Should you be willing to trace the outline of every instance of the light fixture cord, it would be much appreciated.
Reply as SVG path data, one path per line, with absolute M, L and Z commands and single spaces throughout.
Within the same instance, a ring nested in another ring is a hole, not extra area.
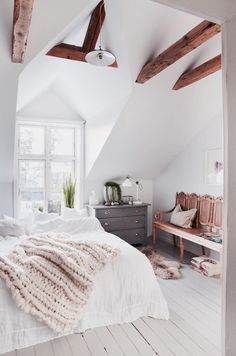
M 104 5 L 104 1 L 100 6 L 100 15 L 99 19 L 100 27 L 100 43 L 99 47 L 100 51 L 102 48 L 101 44 L 102 46 L 102 34 L 101 30 L 102 26 L 102 21 L 101 17 L 102 13 L 102 8 Z

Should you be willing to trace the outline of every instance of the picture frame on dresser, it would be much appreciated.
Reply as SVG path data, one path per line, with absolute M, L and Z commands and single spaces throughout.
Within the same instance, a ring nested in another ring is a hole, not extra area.
M 130 244 L 133 245 L 143 244 L 147 236 L 147 218 L 148 206 L 151 204 L 143 203 L 138 206 L 132 205 L 123 205 L 111 206 L 99 205 L 95 206 L 87 205 L 89 216 L 93 216 L 97 218 L 100 222 L 105 231 L 116 235 Z

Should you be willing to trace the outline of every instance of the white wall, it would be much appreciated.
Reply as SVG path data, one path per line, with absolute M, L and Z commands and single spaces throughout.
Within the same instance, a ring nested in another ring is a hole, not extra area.
M 0 68 L 0 162 L 0 214 L 4 213 L 9 214 L 13 214 L 13 184 L 14 174 L 13 170 L 14 160 L 14 149 L 15 125 L 18 79 L 20 74 L 26 65 L 36 54 L 42 50 L 47 43 L 53 38 L 87 6 L 88 2 L 84 0 L 79 1 L 75 0 L 71 0 L 61 1 L 60 7 L 57 0 L 51 0 L 50 2 L 37 0 L 35 1 L 33 14 L 25 60 L 25 64 L 16 64 L 11 62 L 11 42 L 12 28 L 13 2 L 6 0 L 0 0 L 0 51 L 1 55 Z M 43 31 L 39 30 L 42 23 L 43 18 Z M 57 8 L 57 15 L 55 16 L 55 8 Z
M 176 192 L 183 191 L 187 193 L 208 194 L 215 196 L 219 196 L 223 194 L 223 186 L 206 185 L 205 176 L 206 152 L 208 149 L 221 148 L 223 147 L 223 121 L 222 114 L 213 118 L 205 128 L 198 133 L 195 137 L 174 160 L 170 163 L 159 177 L 155 180 L 154 189 L 154 210 L 168 210 L 174 206 Z M 200 247 L 195 244 L 185 242 L 186 248 L 196 253 L 201 253 Z M 166 239 L 172 241 L 171 235 L 161 234 Z
M 223 330 L 222 336 L 223 344 L 223 356 L 234 356 L 236 353 L 236 309 L 235 305 L 236 295 L 236 281 L 235 277 L 236 265 L 235 250 L 236 252 L 236 241 L 235 236 L 236 226 L 235 211 L 236 191 L 235 187 L 236 177 L 236 125 L 236 73 L 236 47 L 235 43 L 236 23 L 236 18 L 231 22 L 225 23 L 223 27 L 223 69 L 224 79 L 223 83 L 224 95 L 224 129 L 225 151 L 225 183 L 224 196 L 225 200 L 224 213 L 225 224 L 224 229 L 224 234 L 225 238 L 223 260 L 224 269 L 223 270 L 223 292 L 222 296 L 223 308 L 222 318 Z

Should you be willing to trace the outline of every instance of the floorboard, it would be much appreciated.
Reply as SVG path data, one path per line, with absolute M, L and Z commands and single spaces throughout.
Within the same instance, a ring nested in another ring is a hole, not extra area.
M 76 355 L 87 356 L 91 356 L 91 354 L 85 341 L 82 335 L 83 334 L 75 334 L 67 336 L 67 340 L 69 344 L 71 351 L 72 356 L 78 356 Z
M 145 317 L 130 323 L 92 329 L 80 334 L 76 334 L 63 337 L 25 349 L 14 351 L 1 356 L 157 356 L 220 356 L 221 294 L 221 280 L 216 278 L 208 278 L 199 274 L 191 269 L 188 264 L 192 255 L 186 252 L 185 259 L 186 263 L 183 268 L 183 278 L 179 280 L 158 280 L 168 304 L 170 312 L 170 320 L 163 321 Z M 178 259 L 179 253 L 178 249 L 168 244 L 160 243 L 158 246 L 158 252 L 167 258 L 172 259 Z

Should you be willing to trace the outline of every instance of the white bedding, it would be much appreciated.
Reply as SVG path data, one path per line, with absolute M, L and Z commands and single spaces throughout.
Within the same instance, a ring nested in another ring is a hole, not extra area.
M 73 220 L 64 220 L 59 218 L 50 222 L 38 225 L 35 231 L 40 232 L 52 231 L 55 232 L 68 232 L 74 239 L 91 240 L 99 242 L 105 242 L 120 249 L 121 253 L 114 261 L 109 263 L 102 271 L 98 273 L 95 279 L 95 286 L 85 310 L 76 330 L 77 332 L 84 331 L 89 328 L 133 321 L 142 316 L 150 316 L 155 318 L 166 319 L 169 317 L 167 305 L 163 296 L 148 259 L 136 249 L 119 238 L 104 231 L 96 218 L 84 218 Z M 5 285 L 4 281 L 0 279 L 0 353 L 2 353 L 40 343 L 54 338 L 58 336 L 51 329 L 31 315 L 23 312 L 17 307 Z M 0 255 L 7 254 L 14 245 L 27 237 L 18 237 L 0 238 Z

